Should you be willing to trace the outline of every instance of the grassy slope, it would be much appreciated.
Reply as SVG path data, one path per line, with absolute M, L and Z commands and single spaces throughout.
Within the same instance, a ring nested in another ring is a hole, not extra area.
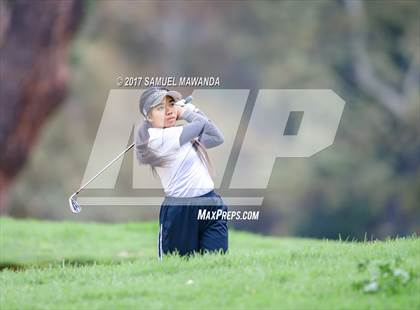
M 0 262 L 2 266 L 25 266 L 17 272 L 5 268 L 0 274 L 0 309 L 20 308 L 66 309 L 167 308 L 207 308 L 224 307 L 243 308 L 338 309 L 385 309 L 420 309 L 420 238 L 414 238 L 383 242 L 358 243 L 286 238 L 271 238 L 234 231 L 230 232 L 230 253 L 224 256 L 210 255 L 185 260 L 177 257 L 165 257 L 161 263 L 156 258 L 156 245 L 157 227 L 155 223 L 103 224 L 83 224 L 68 222 L 17 221 L 7 218 L 1 218 Z M 388 295 L 383 292 L 372 295 L 367 295 L 353 289 L 351 284 L 364 276 L 356 271 L 356 263 L 364 259 L 390 259 L 398 256 L 403 258 L 403 267 L 415 275 L 411 282 L 395 295 Z

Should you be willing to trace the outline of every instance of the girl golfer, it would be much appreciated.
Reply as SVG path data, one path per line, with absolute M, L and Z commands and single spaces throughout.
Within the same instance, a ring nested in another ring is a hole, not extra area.
M 140 96 L 140 111 L 146 120 L 136 129 L 135 142 L 135 148 L 136 156 L 140 164 L 146 164 L 151 166 L 154 175 L 158 174 L 165 192 L 165 197 L 161 206 L 159 218 L 158 255 L 160 260 L 165 253 L 177 253 L 181 255 L 219 251 L 225 253 L 228 248 L 228 234 L 227 221 L 220 216 L 215 218 L 198 219 L 198 214 L 216 214 L 217 210 L 228 211 L 222 199 L 214 190 L 213 171 L 206 149 L 218 146 L 223 143 L 223 135 L 211 120 L 191 103 L 180 106 L 174 104 L 183 98 L 180 93 L 163 87 L 153 87 L 148 89 Z M 187 124 L 180 126 L 176 125 L 176 120 L 185 120 Z

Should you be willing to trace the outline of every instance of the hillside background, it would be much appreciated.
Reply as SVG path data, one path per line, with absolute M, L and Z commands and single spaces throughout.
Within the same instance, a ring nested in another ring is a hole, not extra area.
M 66 60 L 69 67 L 68 91 L 54 111 L 45 119 L 26 160 L 8 186 L 3 213 L 13 217 L 61 220 L 117 222 L 157 219 L 158 207 L 87 207 L 76 217 L 69 212 L 67 199 L 80 185 L 110 89 L 115 88 L 116 76 L 221 76 L 221 88 L 241 88 L 253 91 L 264 88 L 289 89 L 332 89 L 347 102 L 334 144 L 326 150 L 308 159 L 292 158 L 277 159 L 262 206 L 249 209 L 261 209 L 261 219 L 257 221 L 231 222 L 236 228 L 272 235 L 302 236 L 324 238 L 382 238 L 420 233 L 420 142 L 419 138 L 420 2 L 408 1 L 341 1 L 215 2 L 80 1 L 83 18 L 70 42 Z M 132 187 L 130 169 L 132 153 L 125 158 L 115 191 L 104 193 L 115 196 L 123 195 Z M 2 14 L 13 11 L 14 1 L 2 1 Z M 2 170 L 8 167 L 7 157 L 2 157 Z M 39 19 L 50 12 L 43 9 Z M 4 34 L 15 26 L 12 22 Z M 2 62 L 9 61 L 3 53 Z M 193 90 L 184 88 L 186 95 Z M 37 106 L 49 103 L 45 100 Z

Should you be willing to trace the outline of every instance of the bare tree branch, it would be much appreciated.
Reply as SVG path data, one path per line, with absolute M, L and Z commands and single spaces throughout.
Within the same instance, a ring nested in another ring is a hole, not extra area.
M 406 112 L 411 104 L 407 94 L 414 88 L 417 88 L 416 82 L 418 81 L 419 71 L 415 59 L 407 72 L 406 77 L 403 83 L 403 90 L 401 93 L 395 88 L 388 84 L 375 74 L 367 50 L 365 33 L 367 28 L 366 23 L 366 15 L 363 1 L 359 0 L 345 0 L 344 2 L 347 14 L 349 18 L 350 32 L 350 52 L 352 59 L 353 67 L 357 83 L 361 89 L 374 98 L 381 104 L 398 117 L 402 117 Z

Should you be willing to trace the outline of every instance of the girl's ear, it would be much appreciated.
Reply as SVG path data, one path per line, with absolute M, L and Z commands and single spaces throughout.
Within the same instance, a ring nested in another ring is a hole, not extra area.
M 145 118 L 146 121 L 151 122 L 152 121 L 150 117 L 149 118 L 149 114 L 148 112 Z

